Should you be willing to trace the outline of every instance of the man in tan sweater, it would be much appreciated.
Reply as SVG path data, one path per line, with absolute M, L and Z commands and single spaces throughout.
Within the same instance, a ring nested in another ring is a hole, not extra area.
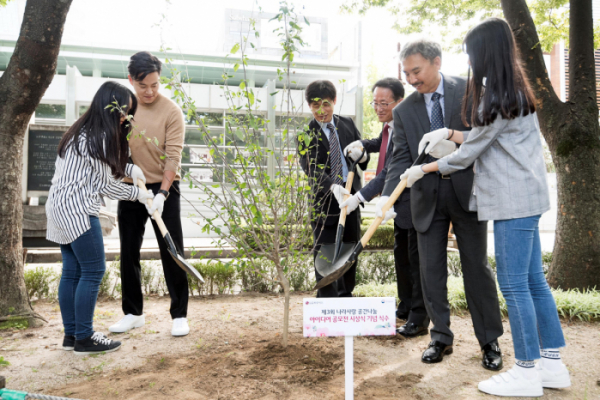
M 133 163 L 141 168 L 147 180 L 147 188 L 155 194 L 152 209 L 137 202 L 120 201 L 118 207 L 118 218 L 121 252 L 122 309 L 125 315 L 119 322 L 109 328 L 110 332 L 124 332 L 144 325 L 143 298 L 141 278 L 140 252 L 148 216 L 158 209 L 180 255 L 184 250 L 180 212 L 179 171 L 185 132 L 185 124 L 181 108 L 174 102 L 159 93 L 161 62 L 149 52 L 139 52 L 132 56 L 128 66 L 130 83 L 135 90 L 138 101 L 138 107 L 133 122 L 134 128 L 129 143 Z M 171 300 L 170 314 L 173 319 L 172 336 L 184 336 L 190 332 L 187 320 L 188 290 L 187 275 L 172 259 L 156 223 L 152 221 L 159 246 L 165 279 Z

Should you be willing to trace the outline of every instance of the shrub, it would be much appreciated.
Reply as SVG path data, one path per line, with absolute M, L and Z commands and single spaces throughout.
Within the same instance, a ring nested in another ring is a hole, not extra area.
M 34 269 L 29 269 L 24 272 L 24 276 L 26 288 L 29 298 L 31 299 L 35 297 L 41 299 L 45 297 L 49 297 L 52 284 L 59 279 L 60 275 L 54 272 L 52 268 L 48 267 L 37 267 Z
M 216 287 L 218 294 L 223 294 L 227 290 L 231 291 L 236 282 L 236 277 L 237 273 L 235 261 L 230 261 L 225 263 L 219 260 L 209 260 L 192 263 L 192 266 L 198 270 L 205 280 L 205 285 L 195 286 L 200 293 L 201 288 L 207 287 L 206 288 L 211 296 L 214 292 L 214 287 Z
M 356 282 L 358 284 L 373 282 L 382 284 L 395 282 L 396 278 L 395 273 L 395 264 L 393 252 L 387 251 L 371 251 L 362 253 L 359 258 L 357 267 Z

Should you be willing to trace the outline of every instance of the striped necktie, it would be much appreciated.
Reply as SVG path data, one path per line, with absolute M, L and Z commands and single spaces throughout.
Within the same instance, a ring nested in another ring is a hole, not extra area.
M 432 101 L 432 105 L 430 121 L 430 132 L 444 127 L 444 123 L 442 110 L 440 100 L 441 96 L 439 92 L 435 92 L 432 96 L 431 101 Z M 428 155 L 425 160 L 425 163 L 433 162 L 437 160 L 434 156 Z
M 343 171 L 341 161 L 341 157 L 340 146 L 337 131 L 333 124 L 329 123 L 328 122 L 327 127 L 330 131 L 329 138 L 329 145 L 330 149 L 329 151 L 331 171 L 331 176 L 334 183 L 341 185 L 343 184 Z

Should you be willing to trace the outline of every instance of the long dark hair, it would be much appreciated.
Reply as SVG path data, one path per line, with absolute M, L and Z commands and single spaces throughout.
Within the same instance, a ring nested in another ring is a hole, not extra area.
M 62 138 L 58 148 L 58 155 L 63 159 L 68 148 L 72 145 L 77 154 L 81 156 L 79 141 L 83 133 L 86 137 L 86 145 L 89 156 L 101 161 L 109 166 L 114 177 L 118 179 L 125 177 L 125 169 L 129 155 L 128 146 L 128 136 L 131 129 L 131 123 L 126 120 L 121 124 L 121 112 L 114 108 L 116 102 L 129 115 L 134 115 L 137 108 L 137 100 L 134 94 L 126 87 L 113 81 L 107 81 L 99 89 L 95 95 L 89 108 L 69 129 Z
M 510 27 L 505 20 L 497 18 L 490 18 L 480 23 L 468 32 L 463 42 L 470 60 L 469 76 L 465 96 L 462 107 L 462 119 L 464 124 L 468 126 L 468 120 L 472 121 L 472 126 L 484 126 L 493 123 L 499 114 L 504 119 L 513 119 L 521 115 L 527 115 L 535 111 L 535 98 L 525 75 L 519 59 L 519 53 Z M 479 108 L 483 101 L 482 109 Z

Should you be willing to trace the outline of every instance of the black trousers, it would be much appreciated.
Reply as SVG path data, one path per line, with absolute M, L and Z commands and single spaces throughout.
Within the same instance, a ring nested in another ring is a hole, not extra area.
M 335 282 L 322 288 L 317 291 L 317 297 L 352 297 L 352 292 L 356 283 L 356 262 L 344 275 Z M 335 244 L 338 225 L 327 225 L 312 223 L 312 227 L 314 242 L 313 254 L 315 260 L 322 244 Z M 360 212 L 358 209 L 347 215 L 344 234 L 342 241 L 345 243 L 357 243 L 360 239 Z M 315 266 L 315 272 L 317 283 L 323 278 L 318 272 Z
M 436 340 L 448 345 L 453 344 L 453 334 L 450 328 L 450 312 L 447 287 L 448 270 L 447 265 L 447 246 L 449 225 L 452 221 L 459 248 L 466 298 L 477 339 L 482 347 L 503 334 L 503 329 L 494 274 L 487 261 L 487 221 L 478 221 L 477 213 L 465 211 L 458 202 L 451 180 L 440 177 L 436 208 L 432 222 L 427 231 L 418 234 L 418 248 L 420 257 L 421 279 L 426 309 L 433 324 L 431 331 L 432 340 Z
M 143 295 L 141 285 L 141 276 L 140 253 L 147 221 L 149 217 L 146 206 L 136 201 L 118 201 L 118 220 L 121 250 L 121 258 L 122 306 L 124 314 L 143 315 Z M 170 315 L 174 318 L 187 317 L 188 299 L 189 295 L 188 290 L 187 274 L 173 259 L 168 250 L 162 235 L 155 221 L 151 219 L 159 247 L 166 284 L 171 298 Z M 174 181 L 170 189 L 169 195 L 164 205 L 162 219 L 179 253 L 184 255 L 184 249 L 180 210 L 179 181 Z M 161 183 L 147 184 L 148 190 L 155 193 L 160 189 Z
M 417 234 L 414 228 L 406 229 L 401 228 L 396 224 L 394 224 L 394 255 L 398 294 L 400 301 L 397 312 L 397 316 L 404 315 L 408 315 L 407 322 L 421 326 L 428 327 L 430 321 L 427 315 L 421 285 Z

